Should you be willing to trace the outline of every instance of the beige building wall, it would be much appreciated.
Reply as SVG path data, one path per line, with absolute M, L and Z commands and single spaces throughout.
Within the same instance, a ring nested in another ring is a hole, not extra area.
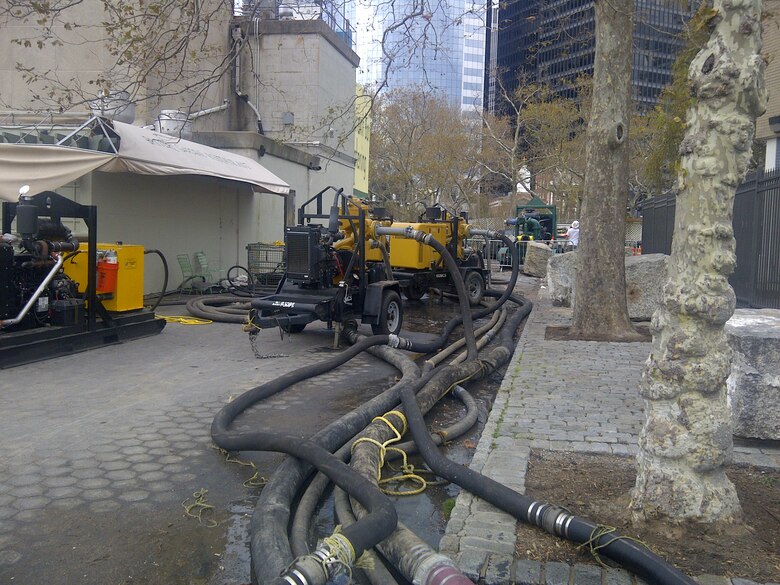
M 762 24 L 763 53 L 768 62 L 765 72 L 765 84 L 768 96 L 767 112 L 756 120 L 756 139 L 766 141 L 765 160 L 765 170 L 770 170 L 775 168 L 778 146 L 777 134 L 770 128 L 769 119 L 780 116 L 780 0 L 764 0 L 764 12 L 769 15 Z
M 98 241 L 142 245 L 146 249 L 159 249 L 166 257 L 170 269 L 169 289 L 177 287 L 183 278 L 176 258 L 177 254 L 186 254 L 192 259 L 193 252 L 204 251 L 209 259 L 210 267 L 226 270 L 235 265 L 247 266 L 246 244 L 260 241 L 271 242 L 283 239 L 284 196 L 253 193 L 248 185 L 214 178 L 188 176 L 164 177 L 94 172 L 90 181 L 91 203 L 97 206 L 98 222 Z M 157 257 L 147 256 L 145 271 L 145 293 L 160 291 L 163 283 L 163 268 Z

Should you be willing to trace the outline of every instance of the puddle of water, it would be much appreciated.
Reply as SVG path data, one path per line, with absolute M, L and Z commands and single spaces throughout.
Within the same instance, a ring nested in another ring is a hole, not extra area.
M 217 571 L 208 585 L 233 585 L 251 582 L 251 560 L 250 543 L 251 539 L 250 526 L 251 517 L 254 509 L 254 502 L 247 501 L 232 504 L 228 509 L 230 516 L 226 537 L 226 542 Z

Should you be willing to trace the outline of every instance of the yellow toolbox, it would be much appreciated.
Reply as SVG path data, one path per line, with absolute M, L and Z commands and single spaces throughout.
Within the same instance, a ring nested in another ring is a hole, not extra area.
M 106 243 L 97 243 L 98 257 L 98 293 L 106 309 L 113 312 L 124 312 L 143 308 L 144 280 L 144 246 Z M 88 244 L 81 244 L 78 254 L 66 261 L 63 266 L 65 273 L 79 284 L 79 292 L 84 292 L 88 281 Z

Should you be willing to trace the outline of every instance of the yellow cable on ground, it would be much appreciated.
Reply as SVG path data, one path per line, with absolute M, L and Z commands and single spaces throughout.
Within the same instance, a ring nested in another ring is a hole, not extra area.
M 199 325 L 210 324 L 214 321 L 188 316 L 171 316 L 161 315 L 155 314 L 155 318 L 162 319 L 169 323 L 178 323 L 186 325 Z

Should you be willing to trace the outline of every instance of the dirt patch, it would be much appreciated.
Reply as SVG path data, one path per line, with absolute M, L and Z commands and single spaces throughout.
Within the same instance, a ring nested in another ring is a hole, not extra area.
M 652 335 L 649 330 L 649 327 L 645 325 L 634 325 L 637 335 L 631 335 L 626 338 L 615 338 L 607 335 L 603 336 L 589 336 L 585 337 L 573 334 L 570 326 L 548 326 L 545 331 L 545 340 L 554 341 L 588 341 L 611 342 L 652 342 Z
M 616 527 L 624 535 L 640 539 L 655 552 L 689 575 L 712 574 L 751 579 L 758 582 L 780 582 L 780 472 L 747 466 L 732 467 L 726 472 L 736 487 L 743 510 L 745 523 L 717 531 L 691 526 L 672 527 L 663 523 L 632 524 L 628 505 L 636 474 L 633 459 L 613 456 L 534 451 L 531 456 L 526 482 L 526 493 L 534 498 L 566 507 L 574 513 L 594 522 Z M 597 564 L 591 555 L 567 542 L 525 525 L 518 525 L 518 557 L 542 561 Z

